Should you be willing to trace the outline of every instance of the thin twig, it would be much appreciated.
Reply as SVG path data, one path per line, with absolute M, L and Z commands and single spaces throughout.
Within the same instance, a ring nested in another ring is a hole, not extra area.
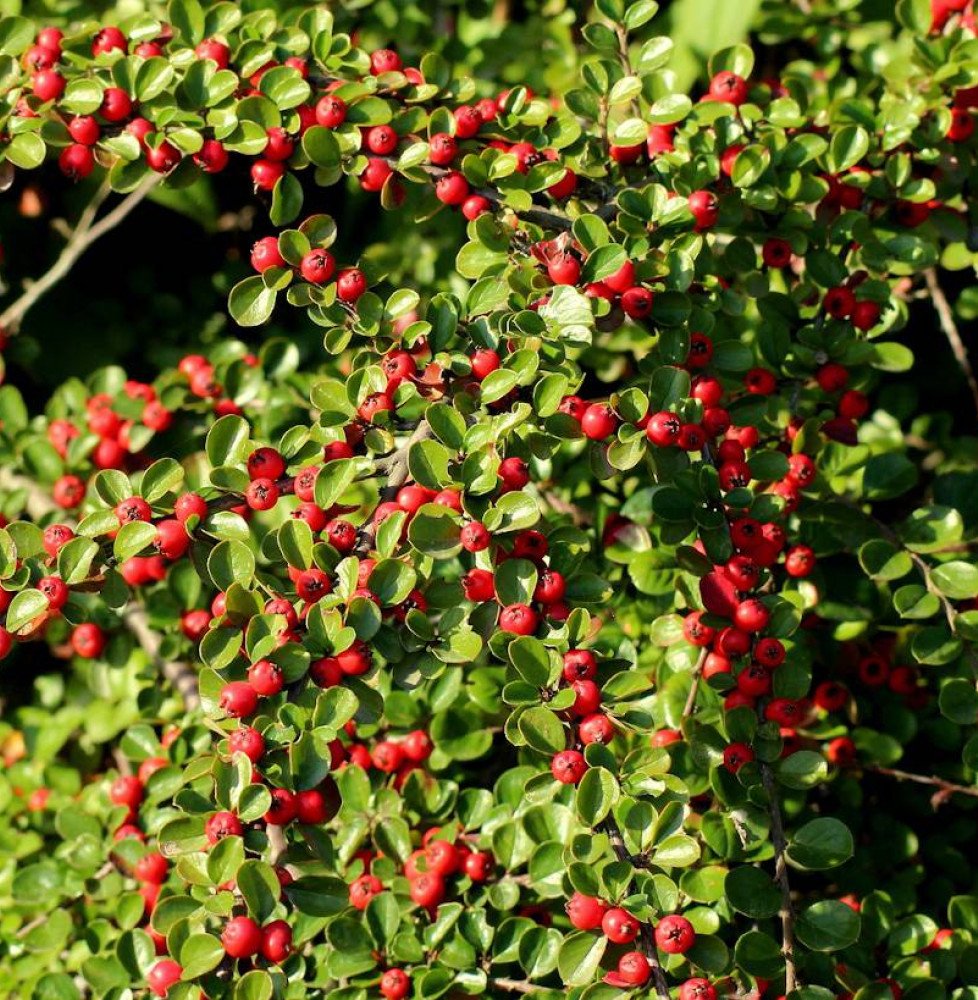
M 36 281 L 31 284 L 0 316 L 0 329 L 9 336 L 17 333 L 24 317 L 34 304 L 66 275 L 89 246 L 120 223 L 145 197 L 158 181 L 160 176 L 153 174 L 147 178 L 120 202 L 116 207 L 97 223 L 93 224 L 95 216 L 109 192 L 104 185 L 96 194 L 83 213 L 71 236 L 53 265 Z
M 16 933 L 17 938 L 24 938 L 34 929 L 49 921 L 51 916 L 49 909 L 45 911 L 20 927 Z M 114 862 L 110 860 L 104 863 L 89 879 L 100 881 L 117 869 Z M 58 908 L 62 909 L 84 898 L 87 893 L 83 892 L 61 902 Z
M 781 906 L 782 952 L 785 963 L 785 995 L 789 995 L 796 988 L 797 980 L 794 952 L 794 914 L 787 868 L 786 853 L 787 846 L 778 795 L 773 773 L 768 764 L 761 764 L 762 781 L 768 794 L 772 842 L 775 852 L 775 878 L 781 890 Z
M 553 491 L 541 489 L 541 497 L 554 512 L 569 516 L 577 527 L 586 526 L 593 523 L 593 515 L 572 501 L 565 500 Z
M 131 607 L 126 610 L 122 617 L 124 623 L 134 635 L 142 648 L 150 659 L 181 697 L 185 708 L 188 712 L 196 710 L 200 704 L 197 673 L 191 664 L 181 661 L 168 661 L 160 657 L 159 653 L 161 638 L 149 625 L 146 611 L 141 607 Z
M 701 651 L 696 664 L 694 667 L 691 687 L 682 714 L 683 721 L 690 716 L 694 709 L 702 674 L 702 670 L 708 651 L 706 646 Z
M 408 459 L 410 451 L 414 444 L 431 437 L 432 431 L 426 420 L 422 419 L 406 442 L 383 462 L 387 472 L 387 482 L 380 493 L 379 504 L 393 500 L 399 490 L 407 481 L 409 477 Z M 373 517 L 361 529 L 359 541 L 351 553 L 361 558 L 368 555 L 374 544 L 376 536 L 376 529 Z
M 652 926 L 643 920 L 641 924 L 641 938 L 644 952 L 652 971 L 652 976 L 656 992 L 660 1000 L 669 1000 L 669 986 L 659 960 Z M 618 860 L 634 865 L 634 860 L 628 851 L 616 822 L 609 816 L 603 824 L 605 833 L 608 837 L 614 852 Z
M 978 798 L 978 787 L 966 786 L 959 784 L 931 775 L 923 775 L 892 768 L 877 766 L 867 766 L 863 770 L 891 777 L 899 781 L 907 781 L 924 785 L 936 787 L 946 792 Z
M 978 379 L 971 364 L 966 347 L 955 322 L 952 309 L 940 284 L 935 267 L 924 270 L 924 275 L 933 305 L 938 317 L 940 326 L 951 347 L 952 351 L 966 378 L 977 413 L 978 413 Z
M 527 994 L 535 991 L 538 987 L 528 981 L 505 978 L 493 978 L 489 980 L 488 986 L 507 991 Z

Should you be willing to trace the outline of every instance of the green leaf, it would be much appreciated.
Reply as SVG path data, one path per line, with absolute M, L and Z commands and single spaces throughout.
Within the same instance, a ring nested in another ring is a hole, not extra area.
M 899 548 L 890 541 L 882 539 L 873 539 L 861 545 L 858 555 L 861 566 L 868 576 L 874 579 L 885 581 L 898 579 L 908 574 L 913 566 L 909 553 Z
M 29 48 L 34 40 L 36 30 L 34 24 L 27 18 L 14 16 L 0 18 L 0 53 L 9 56 L 18 56 Z
M 211 552 L 207 561 L 207 569 L 212 580 L 219 590 L 227 590 L 234 582 L 246 588 L 250 586 L 256 567 L 255 557 L 250 547 L 245 543 L 235 540 L 226 540 L 219 543 Z
M 228 465 L 244 465 L 250 437 L 250 428 L 247 422 L 240 416 L 229 414 L 218 419 L 208 432 L 205 444 L 207 459 L 213 468 Z
M 727 874 L 724 884 L 724 893 L 731 906 L 739 912 L 754 919 L 766 919 L 774 916 L 780 911 L 781 897 L 780 891 L 769 875 L 763 869 L 749 865 L 738 865 Z
M 184 41 L 189 47 L 194 47 L 201 42 L 204 36 L 205 20 L 202 7 L 198 0 L 170 0 L 167 10 L 169 23 L 173 26 L 176 35 Z
M 253 327 L 261 325 L 268 320 L 274 309 L 277 292 L 272 288 L 267 288 L 261 275 L 253 275 L 236 284 L 231 290 L 228 305 L 231 316 L 241 327 Z M 277 225 L 285 224 L 298 214 L 298 210 Z
M 260 923 L 265 922 L 275 909 L 281 890 L 281 886 L 271 866 L 259 860 L 249 859 L 240 866 L 237 876 L 237 887 L 244 898 L 250 916 Z
M 32 622 L 36 617 L 46 612 L 49 606 L 48 598 L 40 591 L 36 589 L 27 589 L 16 594 L 7 610 L 5 627 L 8 631 L 16 633 Z
M 593 979 L 601 962 L 609 940 L 604 935 L 583 931 L 570 933 L 563 941 L 558 952 L 558 971 L 561 979 L 567 987 L 581 986 L 590 983 Z
M 155 525 L 149 522 L 141 521 L 129 521 L 120 527 L 113 543 L 113 555 L 118 562 L 122 562 L 144 551 L 156 541 L 159 533 Z
M 931 571 L 931 577 L 933 582 L 944 595 L 954 600 L 966 600 L 978 596 L 978 567 L 960 560 L 956 560 L 939 565 Z
M 852 835 L 847 826 L 839 820 L 831 817 L 823 817 L 809 821 L 790 838 L 786 853 L 787 860 L 796 867 L 803 870 L 823 870 L 836 867 L 842 864 L 852 856 L 854 847 Z
M 861 926 L 860 916 L 852 908 L 837 900 L 821 900 L 802 910 L 797 917 L 795 927 L 798 938 L 805 946 L 816 951 L 836 951 L 850 946 L 858 940 Z
M 865 129 L 857 125 L 843 125 L 835 134 L 830 143 L 828 158 L 830 173 L 841 173 L 847 171 L 861 161 L 869 151 L 870 141 L 869 135 Z
M 163 458 L 153 463 L 144 473 L 140 483 L 140 494 L 151 504 L 156 503 L 169 493 L 176 493 L 180 488 L 184 479 L 184 471 L 179 462 L 171 458 Z
M 565 749 L 566 743 L 564 727 L 554 712 L 547 708 L 540 706 L 529 709 L 521 714 L 519 720 L 519 731 L 528 745 L 544 753 L 554 754 Z
M 604 767 L 591 767 L 586 771 L 577 788 L 576 803 L 578 814 L 584 822 L 593 828 L 603 821 L 617 802 L 619 797 L 619 786 L 613 774 Z
M 461 551 L 460 533 L 461 529 L 457 515 L 444 506 L 435 504 L 426 504 L 420 508 L 412 520 L 408 529 L 408 538 L 412 546 L 419 551 L 435 559 L 446 559 L 454 557 Z
M 225 954 L 224 948 L 219 938 L 209 934 L 200 933 L 190 935 L 184 942 L 180 949 L 179 960 L 183 970 L 183 977 L 189 980 L 203 975 L 217 967 L 223 959 Z
M 901 453 L 892 452 L 884 454 L 872 456 L 863 468 L 863 494 L 866 499 L 876 501 L 892 499 L 910 490 L 917 483 L 917 469 L 908 457 Z

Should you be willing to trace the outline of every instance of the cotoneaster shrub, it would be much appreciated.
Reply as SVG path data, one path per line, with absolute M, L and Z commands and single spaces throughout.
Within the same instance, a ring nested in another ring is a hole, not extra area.
M 99 295 L 121 295 L 132 269 L 173 255 L 148 232 L 111 256 L 100 239 L 154 201 L 203 217 L 220 197 L 251 256 L 216 276 L 236 325 L 182 344 L 180 362 L 136 379 L 114 362 L 66 382 L 34 414 L 12 378 L 0 391 L 1 687 L 9 699 L 0 724 L 0 994 L 28 998 L 452 998 L 522 994 L 548 998 L 971 1000 L 978 989 L 978 892 L 974 871 L 978 701 L 978 447 L 971 337 L 978 44 L 970 2 L 807 0 L 727 5 L 614 0 L 521 9 L 399 4 L 256 6 L 176 0 L 94 17 L 79 4 L 58 22 L 0 19 L 0 177 L 27 217 L 42 213 L 50 191 L 75 182 L 83 192 L 61 255 L 8 296 L 1 318 L 15 375 L 61 363 L 28 312 L 86 254 L 101 265 Z M 749 31 L 751 40 L 719 48 L 698 80 L 691 69 L 700 39 Z M 142 367 L 175 349 L 161 320 L 142 346 Z M 937 413 L 918 408 L 928 377 L 941 385 Z M 6 241 L 7 266 L 33 249 Z

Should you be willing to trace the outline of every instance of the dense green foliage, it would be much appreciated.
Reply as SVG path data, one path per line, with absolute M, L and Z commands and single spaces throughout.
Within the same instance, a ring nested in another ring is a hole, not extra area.
M 0 996 L 49 1000 L 166 996 L 173 1000 L 347 1000 L 526 995 L 545 1000 L 669 999 L 972 1000 L 978 995 L 978 885 L 970 856 L 978 830 L 978 437 L 967 325 L 976 316 L 978 37 L 965 0 L 754 0 L 292 4 L 172 2 L 0 4 L 0 220 L 4 381 L 0 391 Z

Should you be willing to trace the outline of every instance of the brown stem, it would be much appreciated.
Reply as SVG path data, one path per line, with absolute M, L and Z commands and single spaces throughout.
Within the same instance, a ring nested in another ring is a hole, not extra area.
M 191 664 L 180 661 L 168 661 L 161 658 L 159 654 L 161 638 L 149 625 L 146 610 L 140 607 L 127 608 L 122 620 L 134 635 L 142 648 L 150 659 L 181 697 L 185 708 L 188 712 L 196 710 L 200 704 L 197 673 Z
M 653 927 L 645 921 L 641 923 L 641 938 L 644 952 L 652 971 L 652 976 L 656 992 L 660 1000 L 669 1000 L 669 987 L 664 972 L 658 959 L 657 947 L 655 943 Z M 614 852 L 619 861 L 625 861 L 634 866 L 634 860 L 628 851 L 616 822 L 609 816 L 604 823 L 604 829 Z
M 695 704 L 702 675 L 702 669 L 709 650 L 705 646 L 701 651 L 697 662 L 694 668 L 691 687 L 682 714 L 683 721 L 690 716 L 695 708 Z
M 577 504 L 572 501 L 565 500 L 551 490 L 541 490 L 541 496 L 550 508 L 557 513 L 568 515 L 576 527 L 586 526 L 593 523 L 593 516 Z
M 936 787 L 946 792 L 960 794 L 972 797 L 978 798 L 978 787 L 965 786 L 931 775 L 923 775 L 892 768 L 877 766 L 867 766 L 863 770 L 891 777 L 899 781 L 907 781 L 924 785 Z
M 379 503 L 392 502 L 398 491 L 409 479 L 408 456 L 413 445 L 430 437 L 432 432 L 426 420 L 422 419 L 409 438 L 401 447 L 382 463 L 387 473 L 387 482 L 380 493 Z M 368 555 L 374 545 L 376 533 L 372 517 L 361 530 L 359 541 L 351 553 L 361 558 Z
M 787 846 L 779 800 L 773 773 L 769 765 L 761 764 L 762 781 L 768 794 L 772 842 L 775 852 L 775 878 L 781 890 L 781 908 L 780 912 L 782 935 L 782 952 L 785 963 L 785 995 L 789 995 L 796 987 L 797 979 L 794 952 L 794 913 L 787 868 L 786 853 Z
M 490 978 L 488 985 L 501 990 L 526 994 L 530 993 L 537 989 L 536 985 L 524 980 L 517 980 L 506 978 Z
M 952 351 L 966 378 L 977 413 L 978 413 L 978 379 L 971 364 L 966 347 L 955 322 L 952 309 L 940 284 L 935 267 L 924 270 L 924 275 L 933 305 L 938 317 L 940 326 L 951 347 Z
M 50 912 L 45 911 L 20 927 L 16 933 L 17 938 L 26 937 L 32 930 L 48 921 L 50 917 Z M 89 877 L 93 880 L 101 881 L 115 870 L 115 863 L 108 860 L 95 874 Z M 58 907 L 62 909 L 84 898 L 84 892 L 61 902 Z
M 142 201 L 159 179 L 159 175 L 153 174 L 147 178 L 98 223 L 93 224 L 95 216 L 110 191 L 105 185 L 96 194 L 83 213 L 71 236 L 53 265 L 36 281 L 31 284 L 0 316 L 0 328 L 8 335 L 16 334 L 25 315 L 33 305 L 66 275 L 89 246 L 117 225 Z
M 275 824 L 268 824 L 266 828 L 270 851 L 270 862 L 273 866 L 278 865 L 288 850 L 288 844 L 283 827 Z

